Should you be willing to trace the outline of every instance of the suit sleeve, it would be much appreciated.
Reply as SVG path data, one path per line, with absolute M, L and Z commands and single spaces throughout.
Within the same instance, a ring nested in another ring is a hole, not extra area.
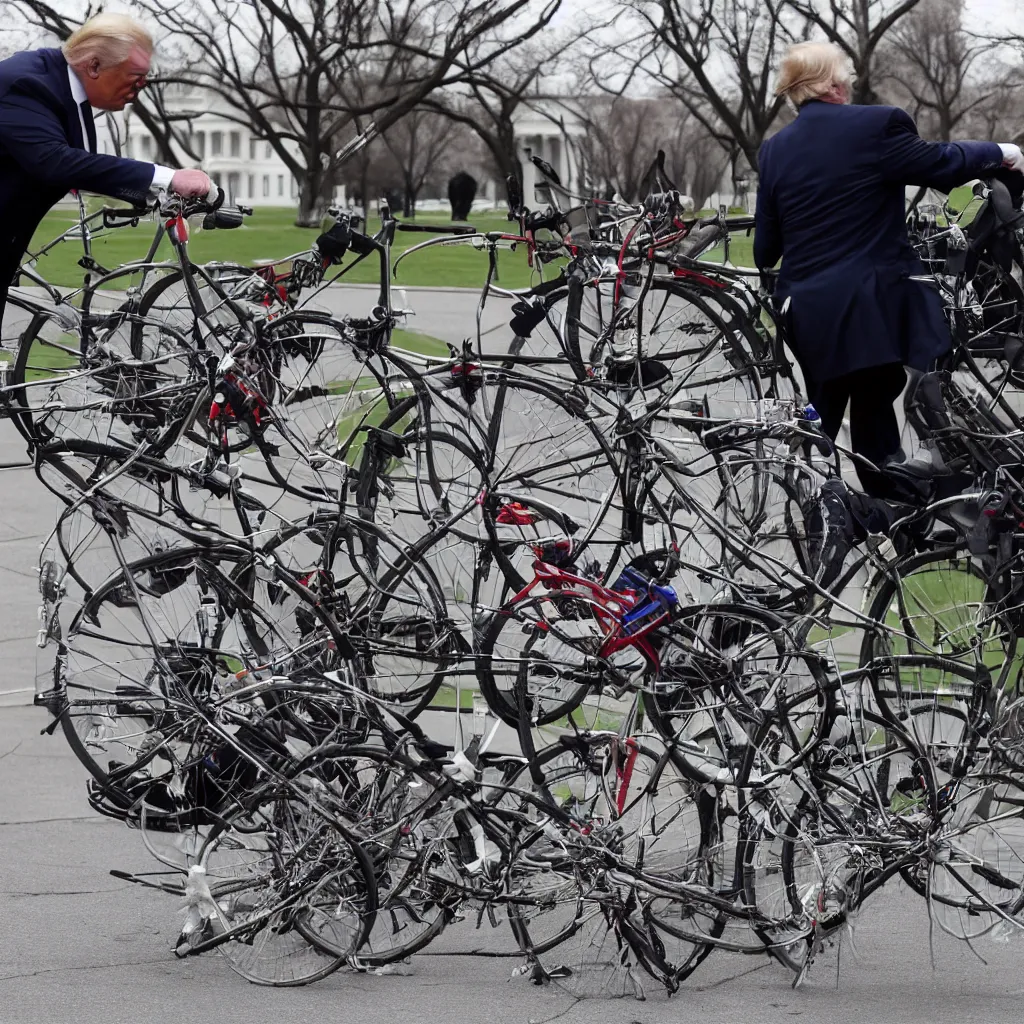
M 771 189 L 767 186 L 768 176 L 766 162 L 766 147 L 762 146 L 759 156 L 760 174 L 755 213 L 754 260 L 757 267 L 764 270 L 774 267 L 783 256 L 783 242 L 777 211 Z
M 915 122 L 905 111 L 894 107 L 883 130 L 881 168 L 883 176 L 888 180 L 905 185 L 927 186 L 946 191 L 1000 167 L 1003 159 L 1001 150 L 996 143 L 967 141 L 951 143 L 927 142 L 920 138 Z
M 50 106 L 27 90 L 20 90 L 17 82 L 0 102 L 0 145 L 31 178 L 48 187 L 58 187 L 63 191 L 78 189 L 100 193 L 130 202 L 142 202 L 147 198 L 154 174 L 154 164 L 93 153 L 69 146 L 60 122 Z

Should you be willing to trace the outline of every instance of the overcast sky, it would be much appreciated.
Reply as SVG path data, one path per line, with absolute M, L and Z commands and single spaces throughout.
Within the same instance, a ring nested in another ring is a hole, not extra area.
M 994 34 L 1012 25 L 1018 33 L 1024 32 L 1024 0 L 965 0 L 966 9 L 976 21 L 978 30 Z M 610 7 L 606 0 L 563 0 L 563 4 L 555 20 L 556 24 L 570 25 L 578 18 L 581 8 L 591 12 L 599 11 L 606 6 Z M 930 0 L 922 0 L 926 5 Z
M 999 30 L 1012 26 L 1017 33 L 1021 30 L 1022 10 L 1024 6 L 1020 0 L 966 0 L 966 8 L 984 31 L 993 34 L 997 34 Z

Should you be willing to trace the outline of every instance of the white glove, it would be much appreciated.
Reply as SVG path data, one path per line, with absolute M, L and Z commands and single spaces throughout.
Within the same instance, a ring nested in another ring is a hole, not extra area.
M 1024 154 L 1018 145 L 1009 143 L 1000 143 L 999 146 L 1003 155 L 1003 167 L 1019 172 L 1024 172 Z

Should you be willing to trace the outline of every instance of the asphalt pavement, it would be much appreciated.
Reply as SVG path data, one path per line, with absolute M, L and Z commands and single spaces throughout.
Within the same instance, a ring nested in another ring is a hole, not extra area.
M 424 953 L 384 976 L 343 970 L 309 988 L 278 990 L 254 987 L 232 973 L 216 953 L 179 962 L 170 951 L 183 919 L 175 898 L 110 877 L 110 868 L 144 872 L 155 868 L 136 831 L 91 813 L 85 801 L 85 773 L 60 735 L 40 736 L 47 719 L 43 710 L 23 706 L 0 708 L 0 1020 L 4 1024 L 138 1024 L 142 1022 L 349 1022 L 389 1024 L 404 1021 L 456 1024 L 659 1024 L 663 1022 L 780 1022 L 798 1019 L 844 1022 L 990 1022 L 1019 1020 L 1024 981 L 1019 967 L 1022 946 L 982 940 L 973 951 L 939 933 L 931 962 L 925 904 L 904 888 L 886 892 L 864 907 L 853 938 L 819 956 L 805 985 L 794 992 L 788 972 L 766 961 L 729 954 L 714 955 L 670 1000 L 652 984 L 649 999 L 574 1000 L 554 988 L 541 988 L 513 974 L 517 959 L 467 954 L 475 950 L 510 951 L 509 937 L 468 921 L 452 926 Z

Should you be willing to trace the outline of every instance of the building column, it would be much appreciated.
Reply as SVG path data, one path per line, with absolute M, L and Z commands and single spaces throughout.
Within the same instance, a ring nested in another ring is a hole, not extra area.
M 535 209 L 537 205 L 535 192 L 536 176 L 536 170 L 530 159 L 535 149 L 532 145 L 523 145 L 520 152 L 520 161 L 522 168 L 522 176 L 523 204 L 530 209 Z M 523 141 L 529 142 L 533 141 L 528 139 Z

